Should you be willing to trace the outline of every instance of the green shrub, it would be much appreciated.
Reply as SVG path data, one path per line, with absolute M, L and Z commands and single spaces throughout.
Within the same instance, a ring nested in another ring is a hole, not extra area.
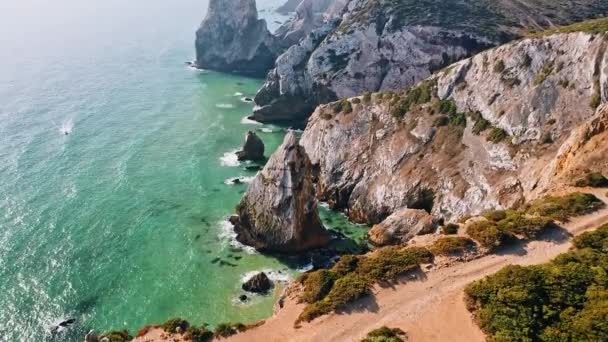
M 582 234 L 578 236 L 573 239 L 573 246 L 578 249 L 590 248 L 593 249 L 608 252 L 607 247 L 608 249 L 608 225 L 605 225 L 592 232 L 587 232 Z
M 190 325 L 188 321 L 179 318 L 175 318 L 167 321 L 161 325 L 161 328 L 165 331 L 171 333 L 175 333 L 177 332 L 177 328 L 180 328 L 182 332 L 186 331 L 186 330 Z
M 373 330 L 367 334 L 365 338 L 360 342 L 402 342 L 405 340 L 401 337 L 407 338 L 405 332 L 400 329 L 396 328 L 389 328 L 383 325 L 383 327 Z
M 504 210 L 490 210 L 492 211 L 487 211 L 481 214 L 483 217 L 491 221 L 497 222 L 506 218 L 508 213 Z
M 449 224 L 444 225 L 442 229 L 442 233 L 446 235 L 450 235 L 457 234 L 460 227 L 458 224 L 451 223 L 447 223 Z
M 375 256 L 365 258 L 359 261 L 357 272 L 364 275 L 374 281 L 390 281 L 394 280 L 400 275 L 417 268 L 420 263 L 429 263 L 432 259 L 432 254 L 427 250 L 423 248 L 412 248 L 402 249 L 401 247 L 393 246 L 383 248 L 378 251 Z
M 592 96 L 590 100 L 589 105 L 592 109 L 595 109 L 599 107 L 601 103 L 601 95 L 599 91 L 596 91 Z
M 467 235 L 476 241 L 482 246 L 490 250 L 493 250 L 501 246 L 513 237 L 506 232 L 498 228 L 495 222 L 485 221 L 478 221 L 473 223 L 468 226 L 466 231 Z
M 494 127 L 490 132 L 487 138 L 487 140 L 496 144 L 501 142 L 507 138 L 508 134 L 503 129 L 496 127 Z
M 464 237 L 441 237 L 433 243 L 430 249 L 433 254 L 438 255 L 442 255 L 447 256 L 465 254 L 463 253 L 467 252 L 474 250 L 476 245 L 474 241 L 468 238 Z
M 526 239 L 532 239 L 536 238 L 547 228 L 553 223 L 551 219 L 537 216 L 530 216 L 524 213 L 510 210 L 505 213 L 506 214 L 505 218 L 500 220 L 496 224 L 498 229 L 513 235 L 522 237 Z
M 465 289 L 467 308 L 474 313 L 476 321 L 491 341 L 608 341 L 608 335 L 608 228 L 608 224 L 592 232 L 583 234 L 574 239 L 574 249 L 567 253 L 562 254 L 549 263 L 535 266 L 507 266 L 495 274 L 470 284 Z
M 495 73 L 503 73 L 506 68 L 505 64 L 503 60 L 500 60 L 496 62 L 493 69 Z
M 563 222 L 568 220 L 569 218 L 590 213 L 599 209 L 605 204 L 592 194 L 576 192 L 560 197 L 552 196 L 548 196 L 530 203 L 526 208 L 526 212 L 533 215 L 546 217 L 554 220 L 558 220 Z
M 300 300 L 310 304 L 321 300 L 328 294 L 332 287 L 336 278 L 335 274 L 327 270 L 319 270 L 314 272 L 308 273 L 307 276 L 303 282 L 304 290 L 300 296 Z
M 341 309 L 347 304 L 368 294 L 373 284 L 379 281 L 392 281 L 402 274 L 418 267 L 420 263 L 426 263 L 432 260 L 433 256 L 426 248 L 414 248 L 387 247 L 379 249 L 373 256 L 343 256 L 339 262 L 329 271 L 308 273 L 300 277 L 299 281 L 304 285 L 305 300 L 309 304 L 300 315 L 296 323 L 304 321 L 310 321 L 325 314 Z
M 363 103 L 367 104 L 371 103 L 372 98 L 372 94 L 370 92 L 366 92 L 365 94 L 364 92 L 362 99 Z
M 214 331 L 214 335 L 217 336 L 225 338 L 246 330 L 247 328 L 246 326 L 240 323 L 222 323 L 217 325 Z
M 195 327 L 191 326 L 186 330 L 186 334 L 184 335 L 184 339 L 187 341 L 198 342 L 206 342 L 210 341 L 213 337 L 213 332 L 209 330 L 204 327 Z
M 346 99 L 344 98 L 340 100 L 331 104 L 331 107 L 334 114 L 343 113 L 349 114 L 353 111 L 351 103 Z
M 474 134 L 478 135 L 484 131 L 491 127 L 491 123 L 489 121 L 485 120 L 479 111 L 477 111 L 470 114 L 471 117 L 474 122 L 473 130 L 472 130 Z
M 133 340 L 133 337 L 129 334 L 127 330 L 124 330 L 120 331 L 113 331 L 101 334 L 99 337 L 99 340 L 103 340 L 101 339 L 106 338 L 111 342 L 125 342 Z
M 608 187 L 608 179 L 598 172 L 590 172 L 592 173 L 587 173 L 584 177 L 576 181 L 575 185 L 578 187 Z
M 345 275 L 351 272 L 355 271 L 358 265 L 359 259 L 356 255 L 345 255 L 341 256 L 337 263 L 333 266 L 331 270 L 336 276 L 340 277 Z
M 440 113 L 450 115 L 454 115 L 456 114 L 458 109 L 457 108 L 456 104 L 453 100 L 449 99 L 445 99 L 447 100 L 441 100 L 439 103 L 439 108 L 438 108 Z
M 466 115 L 463 113 L 457 113 L 455 114 L 450 116 L 449 119 L 450 121 L 450 125 L 455 126 L 466 127 Z
M 442 116 L 438 116 L 434 121 L 433 126 L 435 127 L 439 127 L 446 126 L 450 123 L 450 119 L 446 116 L 444 115 L 440 115 Z
M 545 62 L 543 66 L 539 72 L 536 76 L 534 81 L 534 85 L 537 86 L 543 83 L 547 78 L 549 76 L 553 73 L 554 69 L 554 62 L 552 61 L 547 61 L 549 62 Z

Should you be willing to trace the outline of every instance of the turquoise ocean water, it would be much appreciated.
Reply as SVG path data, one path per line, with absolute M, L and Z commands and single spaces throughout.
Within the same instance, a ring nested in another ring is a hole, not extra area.
M 193 59 L 194 32 L 203 17 L 207 4 L 205 0 L 143 1 L 22 0 L 0 2 L 0 341 L 79 341 L 87 329 L 135 329 L 149 323 L 159 323 L 173 317 L 182 317 L 196 324 L 232 321 L 250 322 L 269 316 L 276 296 L 254 297 L 244 305 L 237 302 L 242 277 L 256 270 L 269 270 L 277 280 L 294 275 L 298 266 L 245 250 L 234 243 L 226 220 L 248 184 L 228 185 L 226 180 L 236 176 L 248 180 L 256 174 L 235 162 L 231 153 L 239 147 L 247 130 L 256 130 L 265 142 L 269 152 L 276 148 L 285 134 L 281 127 L 251 124 L 243 120 L 253 107 L 240 98 L 254 95 L 262 81 L 223 74 L 190 70 L 183 62 Z M 67 316 L 77 319 L 71 331 L 55 336 L 48 334 L 48 326 Z M 356 236 L 362 229 L 348 224 L 342 216 L 323 211 L 328 226 L 341 226 Z M 263 9 L 275 6 L 278 1 L 257 1 Z M 272 25 L 281 18 L 263 10 Z

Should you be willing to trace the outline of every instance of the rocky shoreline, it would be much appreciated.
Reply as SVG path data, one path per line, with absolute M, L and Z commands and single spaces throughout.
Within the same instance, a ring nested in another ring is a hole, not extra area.
M 279 148 L 271 155 L 242 198 L 230 219 L 239 242 L 265 253 L 291 254 L 314 253 L 321 254 L 315 286 L 326 282 L 332 286 L 316 294 L 298 320 L 308 321 L 341 308 L 344 303 L 364 296 L 375 282 L 388 281 L 420 267 L 435 255 L 457 251 L 466 262 L 479 256 L 468 249 L 491 250 L 510 238 L 527 240 L 559 218 L 535 211 L 535 200 L 549 198 L 538 207 L 590 200 L 579 194 L 566 200 L 544 197 L 591 174 L 607 175 L 608 131 L 608 19 L 520 39 L 528 30 L 539 30 L 608 12 L 608 4 L 582 0 L 576 17 L 567 14 L 566 8 L 548 6 L 542 2 L 513 4 L 509 0 L 495 6 L 471 1 L 406 6 L 393 1 L 350 0 L 302 0 L 297 7 L 290 1 L 284 10 L 294 9 L 297 15 L 273 35 L 258 18 L 255 0 L 211 0 L 208 14 L 197 34 L 197 67 L 267 78 L 255 98 L 254 120 L 306 126 L 302 136 L 290 130 Z M 367 236 L 376 251 L 364 256 L 350 256 L 340 259 L 328 245 L 336 238 L 320 222 L 317 202 L 327 202 L 332 209 L 344 212 L 352 222 L 374 225 Z M 238 159 L 264 161 L 264 143 L 250 131 Z M 440 232 L 447 234 L 452 227 L 458 234 L 427 250 L 403 248 L 425 235 L 436 239 Z M 267 276 L 261 272 L 242 285 L 247 291 L 265 293 L 273 286 Z M 221 336 L 224 328 L 233 333 L 246 330 L 245 326 L 228 325 L 214 335 Z M 445 19 L 453 12 L 466 13 L 457 21 Z M 500 218 L 484 216 L 469 221 L 470 216 L 488 215 L 494 211 L 500 212 Z

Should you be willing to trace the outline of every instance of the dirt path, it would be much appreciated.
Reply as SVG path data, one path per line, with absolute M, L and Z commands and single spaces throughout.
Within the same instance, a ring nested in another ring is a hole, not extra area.
M 469 283 L 494 273 L 509 264 L 529 265 L 547 262 L 570 248 L 570 234 L 575 235 L 608 223 L 608 207 L 598 212 L 574 219 L 563 227 L 564 231 L 553 231 L 546 234 L 542 240 L 516 245 L 498 254 L 490 255 L 479 259 L 432 271 L 420 276 L 418 280 L 410 280 L 390 288 L 375 287 L 374 295 L 355 303 L 346 312 L 323 317 L 296 329 L 293 324 L 304 306 L 293 301 L 287 301 L 284 308 L 267 320 L 265 324 L 257 328 L 235 336 L 225 341 L 258 341 L 263 342 L 294 341 L 359 341 L 367 332 L 383 325 L 400 328 L 407 332 L 411 341 L 484 341 L 484 335 L 473 322 L 463 302 L 463 288 Z M 605 190 L 587 190 L 608 203 Z

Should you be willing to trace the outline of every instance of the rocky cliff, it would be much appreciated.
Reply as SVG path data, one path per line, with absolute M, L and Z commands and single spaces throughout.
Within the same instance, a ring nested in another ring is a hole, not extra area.
M 345 97 L 355 96 L 367 91 L 395 90 L 410 86 L 446 65 L 516 37 L 524 31 L 573 22 L 596 15 L 608 13 L 608 2 L 597 0 L 562 1 L 542 0 L 506 0 L 502 1 L 478 0 L 425 0 L 350 0 L 339 22 L 334 21 L 333 26 L 320 29 L 324 34 L 316 34 L 298 45 L 290 47 L 277 61 L 276 68 L 269 73 L 266 81 L 255 100 L 257 107 L 253 114 L 256 119 L 264 121 L 303 121 L 317 105 Z
M 210 0 L 207 15 L 196 34 L 196 67 L 259 77 L 263 77 L 273 66 L 276 58 L 284 50 L 280 40 L 268 31 L 265 20 L 258 19 L 258 14 L 255 0 Z
M 605 157 L 608 147 L 605 135 L 607 108 L 601 105 L 608 97 L 608 60 L 606 35 L 578 32 L 526 39 L 485 52 L 447 67 L 432 77 L 401 93 L 381 93 L 353 98 L 318 107 L 310 119 L 301 141 L 318 171 L 317 196 L 335 208 L 347 211 L 351 219 L 359 222 L 378 223 L 402 208 L 423 209 L 431 212 L 436 219 L 451 220 L 488 209 L 514 207 L 549 189 L 572 181 L 572 176 L 585 170 L 608 172 Z
M 285 138 L 284 142 L 272 156 L 262 171 L 258 174 L 239 204 L 237 208 L 237 215 L 232 217 L 231 221 L 235 226 L 238 241 L 262 251 L 288 253 L 295 253 L 314 248 L 324 246 L 329 240 L 329 236 L 319 218 L 313 183 L 312 166 L 308 157 L 303 147 L 299 145 L 298 138 L 294 132 L 290 131 Z

